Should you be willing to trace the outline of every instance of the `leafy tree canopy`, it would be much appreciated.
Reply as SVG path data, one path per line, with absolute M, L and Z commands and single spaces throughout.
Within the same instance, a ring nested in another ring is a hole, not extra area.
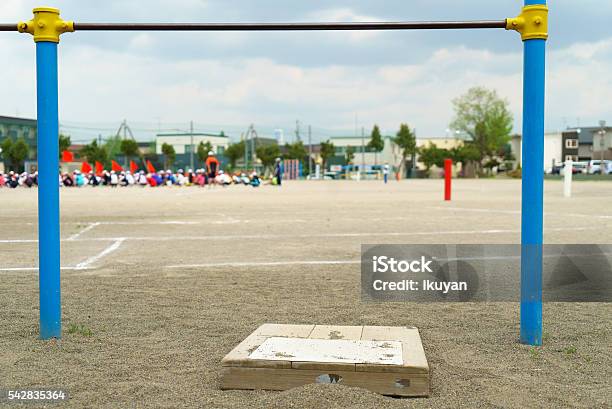
M 307 157 L 308 153 L 304 144 L 301 140 L 295 142 L 291 144 L 285 144 L 286 154 L 286 159 L 292 159 L 303 160 Z
M 224 155 L 228 159 L 231 168 L 234 168 L 238 160 L 244 157 L 245 151 L 245 144 L 244 140 L 239 142 L 230 144 L 225 150 Z
M 125 139 L 121 141 L 120 145 L 120 149 L 121 153 L 127 157 L 133 157 L 138 155 L 139 154 L 139 150 L 138 143 L 132 139 Z
M 280 156 L 280 149 L 277 143 L 263 145 L 256 147 L 256 153 L 257 157 L 261 162 L 265 170 L 267 170 L 273 166 L 275 162 L 276 158 Z
M 367 146 L 375 152 L 381 152 L 384 148 L 384 141 L 383 139 L 379 128 L 378 125 L 374 125 L 374 127 L 371 134 L 371 138 Z
M 335 147 L 332 142 L 328 140 L 329 141 L 323 142 L 321 142 L 320 147 L 320 155 L 322 159 L 323 165 L 324 170 L 327 164 L 329 159 L 335 155 Z
M 495 91 L 480 87 L 473 87 L 465 95 L 461 96 L 453 101 L 455 116 L 450 128 L 467 133 L 478 153 L 478 157 L 474 159 L 481 167 L 484 159 L 491 159 L 503 151 L 503 147 L 510 141 L 510 135 L 513 125 L 513 117 L 508 106 L 508 101 L 499 97 Z

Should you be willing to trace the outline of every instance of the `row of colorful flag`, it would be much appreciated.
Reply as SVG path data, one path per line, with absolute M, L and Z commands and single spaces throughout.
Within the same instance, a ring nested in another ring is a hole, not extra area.
M 74 158 L 73 153 L 69 151 L 62 151 L 62 162 L 73 162 Z M 94 170 L 90 164 L 86 161 L 83 161 L 81 167 L 81 173 L 89 173 Z M 114 160 L 111 160 L 111 170 L 117 172 L 123 172 L 124 168 L 118 163 Z M 95 161 L 95 172 L 98 176 L 104 172 L 104 165 L 98 161 Z M 146 160 L 146 168 L 149 173 L 155 173 L 156 170 L 150 160 Z M 138 164 L 131 160 L 129 166 L 132 173 L 138 172 L 140 168 L 139 168 Z

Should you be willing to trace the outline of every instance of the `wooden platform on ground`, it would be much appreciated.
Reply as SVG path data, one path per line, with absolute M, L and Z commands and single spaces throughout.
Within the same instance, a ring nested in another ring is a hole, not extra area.
M 221 389 L 247 389 L 284 390 L 312 383 L 329 383 L 360 387 L 385 395 L 400 396 L 429 396 L 429 368 L 418 329 L 411 327 L 347 326 L 263 324 L 222 359 Z

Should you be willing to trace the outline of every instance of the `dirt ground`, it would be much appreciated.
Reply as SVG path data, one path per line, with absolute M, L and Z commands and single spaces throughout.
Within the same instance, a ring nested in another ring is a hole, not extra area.
M 549 303 L 544 306 L 544 347 L 535 348 L 519 344 L 518 303 L 361 303 L 359 261 L 361 243 L 518 243 L 520 239 L 520 181 L 511 180 L 456 180 L 452 203 L 442 202 L 442 180 L 418 180 L 384 185 L 380 182 L 289 182 L 280 189 L 272 186 L 205 189 L 195 188 L 66 189 L 62 190 L 62 273 L 63 339 L 58 342 L 38 341 L 37 190 L 0 190 L 0 388 L 59 387 L 67 389 L 71 399 L 59 407 L 183 407 L 240 408 L 248 407 L 343 408 L 612 407 L 612 304 L 595 303 Z M 220 360 L 263 322 L 352 325 L 418 326 L 432 371 L 432 396 L 424 399 L 398 399 L 380 396 L 361 389 L 332 385 L 311 385 L 284 392 L 219 390 Z M 575 182 L 573 199 L 563 199 L 561 182 L 545 183 L 545 243 L 612 243 L 612 184 L 601 182 Z

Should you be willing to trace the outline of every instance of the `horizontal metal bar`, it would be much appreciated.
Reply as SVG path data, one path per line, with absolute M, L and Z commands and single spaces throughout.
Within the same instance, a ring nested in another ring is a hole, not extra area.
M 0 31 L 18 31 L 17 26 L 17 24 L 0 24 Z
M 439 29 L 469 29 L 492 28 L 506 28 L 506 20 L 499 21 L 436 21 L 414 22 L 363 22 L 341 23 L 78 23 L 74 23 L 75 31 L 323 31 L 398 30 Z

